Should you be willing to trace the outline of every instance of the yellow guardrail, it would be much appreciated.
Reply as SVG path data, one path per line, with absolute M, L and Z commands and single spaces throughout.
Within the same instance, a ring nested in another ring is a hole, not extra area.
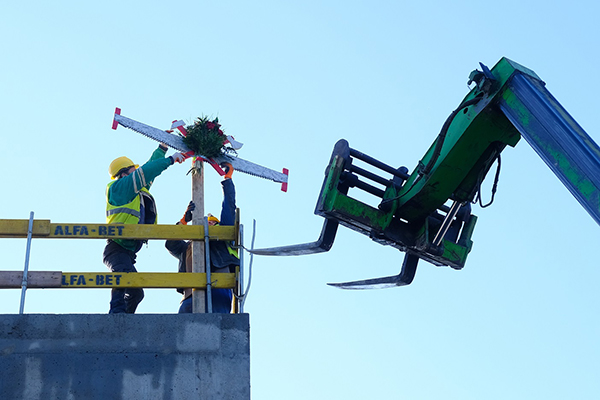
M 129 239 L 152 240 L 188 240 L 205 241 L 204 225 L 166 225 L 75 223 L 53 223 L 49 220 L 0 219 L 0 238 L 29 238 L 29 226 L 31 221 L 31 238 L 68 239 Z M 0 289 L 21 288 L 104 288 L 184 288 L 207 289 L 207 273 L 117 273 L 113 272 L 99 273 L 51 271 L 27 271 L 27 279 L 23 280 L 23 271 L 0 271 Z M 236 222 L 234 226 L 208 226 L 208 236 L 211 241 L 216 240 L 232 241 L 236 245 L 240 244 L 239 210 L 236 210 Z M 236 296 L 241 292 L 239 267 L 235 273 L 211 273 L 211 288 L 232 288 Z M 239 312 L 239 306 L 236 300 L 233 312 Z
M 139 272 L 127 273 L 117 273 L 113 272 L 101 273 L 46 271 L 29 271 L 27 277 L 27 288 L 125 288 L 129 287 L 140 288 L 207 288 L 206 273 L 143 273 Z M 22 288 L 23 271 L 0 271 L 0 289 Z M 228 288 L 232 289 L 236 287 L 236 273 L 211 273 L 211 287 L 216 288 Z
M 32 238 L 75 239 L 145 239 L 152 240 L 156 239 L 171 240 L 204 240 L 204 226 L 198 226 L 173 225 L 113 224 L 81 223 L 53 223 L 49 220 L 33 220 Z M 27 238 L 29 221 L 25 219 L 0 219 L 0 238 Z M 234 226 L 212 226 L 208 228 L 208 233 L 211 240 L 218 240 L 237 241 L 238 235 L 238 225 Z

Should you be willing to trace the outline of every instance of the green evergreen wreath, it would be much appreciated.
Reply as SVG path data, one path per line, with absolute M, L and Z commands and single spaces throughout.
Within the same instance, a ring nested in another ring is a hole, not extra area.
M 189 149 L 194 151 L 197 155 L 201 155 L 208 158 L 213 158 L 223 154 L 226 150 L 224 143 L 226 139 L 217 118 L 211 121 L 206 117 L 198 117 L 193 125 L 186 126 L 187 134 L 186 136 L 181 135 L 185 144 Z

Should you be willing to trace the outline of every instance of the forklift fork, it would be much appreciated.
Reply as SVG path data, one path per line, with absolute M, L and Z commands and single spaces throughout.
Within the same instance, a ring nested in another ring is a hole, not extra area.
M 335 239 L 339 223 L 337 221 L 330 219 L 325 219 L 320 236 L 317 241 L 309 243 L 267 248 L 248 250 L 251 253 L 257 255 L 282 256 L 291 256 L 315 254 L 329 251 L 331 248 Z
M 328 285 L 344 289 L 356 290 L 373 289 L 382 289 L 409 285 L 414 279 L 419 258 L 416 254 L 407 253 L 405 255 L 400 273 L 397 275 L 379 278 L 339 283 L 328 283 Z

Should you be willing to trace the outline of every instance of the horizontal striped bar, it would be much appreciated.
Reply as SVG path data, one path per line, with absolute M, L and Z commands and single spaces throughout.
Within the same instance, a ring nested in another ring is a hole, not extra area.
M 65 224 L 52 223 L 48 220 L 34 220 L 32 232 L 32 238 L 57 238 L 80 239 L 137 239 L 160 240 L 204 240 L 204 226 L 180 225 L 108 224 L 75 224 L 71 223 Z M 22 220 L 0 219 L 0 238 L 27 238 L 29 220 Z M 234 241 L 236 237 L 236 228 L 232 226 L 212 226 L 208 229 L 210 240 L 221 240 Z
M 102 273 L 87 273 L 52 271 L 28 271 L 28 277 L 27 288 L 128 288 L 206 288 L 206 273 L 118 273 L 114 272 Z M 22 288 L 23 271 L 0 271 L 0 289 Z M 236 288 L 236 278 L 234 273 L 211 273 L 212 288 Z

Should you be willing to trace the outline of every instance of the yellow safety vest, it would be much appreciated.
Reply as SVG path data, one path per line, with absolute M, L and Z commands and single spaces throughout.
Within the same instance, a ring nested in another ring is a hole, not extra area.
M 239 259 L 238 252 L 237 250 L 233 248 L 228 244 L 227 245 L 227 249 L 230 255 L 232 255 L 237 258 Z
M 107 209 L 106 210 L 106 222 L 109 224 L 138 224 L 141 216 L 141 211 L 142 195 L 138 194 L 131 202 L 124 205 L 116 206 L 109 203 L 108 198 L 108 193 L 111 185 L 117 181 L 112 181 L 107 185 L 106 192 Z M 151 196 L 150 192 L 145 187 L 140 190 Z M 157 219 L 156 217 L 155 222 L 156 224 Z

